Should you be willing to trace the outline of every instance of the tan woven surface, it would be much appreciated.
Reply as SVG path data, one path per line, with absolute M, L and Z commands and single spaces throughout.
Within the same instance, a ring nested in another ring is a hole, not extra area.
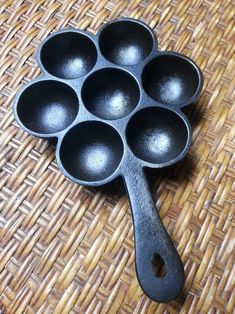
M 234 98 L 234 44 L 233 27 L 234 9 L 232 1 L 224 0 L 205 1 L 200 0 L 128 1 L 123 0 L 107 1 L 2 0 L 0 7 L 0 88 L 1 92 L 0 105 L 0 308 L 6 313 L 202 313 L 233 313 L 235 306 L 235 265 L 234 261 L 235 223 L 234 213 L 235 193 L 235 107 L 231 105 Z M 69 26 L 96 31 L 102 24 L 120 15 L 142 19 L 155 29 L 161 49 L 182 52 L 195 60 L 203 71 L 205 79 L 204 91 L 197 104 L 187 110 L 194 132 L 194 141 L 188 157 L 180 164 L 171 169 L 152 173 L 151 179 L 155 200 L 166 227 L 179 251 L 185 266 L 186 281 L 183 293 L 178 299 L 166 305 L 154 303 L 143 294 L 137 282 L 134 263 L 133 230 L 129 204 L 120 181 L 106 188 L 97 190 L 78 186 L 68 181 L 58 170 L 54 157 L 54 150 L 46 141 L 33 138 L 21 130 L 14 121 L 12 113 L 12 101 L 18 89 L 40 73 L 35 60 L 35 51 L 41 40 L 54 31 Z

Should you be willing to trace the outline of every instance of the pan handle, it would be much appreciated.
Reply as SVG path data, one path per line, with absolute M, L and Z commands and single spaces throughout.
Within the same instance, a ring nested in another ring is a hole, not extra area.
M 125 183 L 131 205 L 134 225 L 135 247 L 135 259 L 137 275 L 138 279 L 143 291 L 153 300 L 162 303 L 168 302 L 178 296 L 180 293 L 184 283 L 184 271 L 182 262 L 168 234 L 165 229 L 157 212 L 145 177 L 144 171 L 142 169 L 125 174 Z M 153 267 L 154 259 L 159 258 L 164 262 L 166 270 L 165 276 L 156 276 Z

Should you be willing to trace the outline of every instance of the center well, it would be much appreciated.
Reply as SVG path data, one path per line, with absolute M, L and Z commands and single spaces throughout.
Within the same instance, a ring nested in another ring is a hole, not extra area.
M 138 103 L 140 97 L 140 93 L 138 85 L 135 79 L 128 72 L 121 70 L 112 68 L 108 68 L 99 70 L 89 76 L 85 82 L 82 88 L 82 99 L 84 104 L 89 111 L 100 118 L 110 120 L 119 119 L 124 117 L 134 110 Z

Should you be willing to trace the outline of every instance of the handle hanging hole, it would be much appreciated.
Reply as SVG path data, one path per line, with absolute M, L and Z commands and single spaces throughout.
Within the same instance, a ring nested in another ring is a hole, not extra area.
M 155 253 L 152 258 L 152 268 L 154 273 L 156 277 L 164 277 L 166 275 L 167 271 L 166 266 L 163 260 L 159 254 Z

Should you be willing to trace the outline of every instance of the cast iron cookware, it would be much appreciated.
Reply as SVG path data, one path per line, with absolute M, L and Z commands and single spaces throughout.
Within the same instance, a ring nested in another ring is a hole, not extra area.
M 192 137 L 191 128 L 188 120 L 182 112 L 181 108 L 194 102 L 198 97 L 202 89 L 203 79 L 201 71 L 192 60 L 176 52 L 162 52 L 157 49 L 157 40 L 152 29 L 139 20 L 127 19 L 119 19 L 106 24 L 94 35 L 75 29 L 66 29 L 52 34 L 40 46 L 37 53 L 37 60 L 43 73 L 40 77 L 23 87 L 17 95 L 14 102 L 14 111 L 15 117 L 21 127 L 32 135 L 48 139 L 57 138 L 56 155 L 57 163 L 63 174 L 75 183 L 90 186 L 96 186 L 108 183 L 118 176 L 123 177 L 131 204 L 134 224 L 136 269 L 139 282 L 144 292 L 152 299 L 159 302 L 168 302 L 180 293 L 184 280 L 183 265 L 156 211 L 144 173 L 144 168 L 161 168 L 174 164 L 183 158 L 189 149 Z M 158 256 L 165 263 L 166 271 L 165 276 L 156 276 L 152 264 Z

